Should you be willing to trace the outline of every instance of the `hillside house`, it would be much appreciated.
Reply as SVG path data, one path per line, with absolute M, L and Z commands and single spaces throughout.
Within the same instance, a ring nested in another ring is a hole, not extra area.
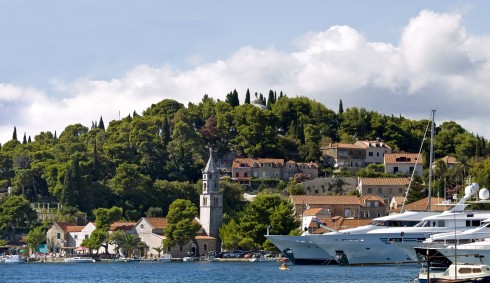
M 384 155 L 388 153 L 392 153 L 392 149 L 385 143 L 378 140 L 374 141 L 356 141 L 355 145 L 365 149 L 366 153 L 365 162 L 366 166 L 368 164 L 383 164 L 384 162 Z
M 357 190 L 361 195 L 376 195 L 384 199 L 391 200 L 395 196 L 404 196 L 410 182 L 410 180 L 407 176 L 402 178 L 359 178 Z
M 295 176 L 295 174 L 302 173 L 310 180 L 318 177 L 318 165 L 315 163 L 299 163 L 292 161 L 285 162 L 284 159 L 262 158 L 234 158 L 232 165 L 232 180 L 243 185 L 251 185 L 252 178 L 273 179 L 282 180 L 286 181 Z
M 377 196 L 364 196 L 359 198 L 356 196 L 341 196 L 337 195 L 333 196 L 297 195 L 292 195 L 290 199 L 294 207 L 294 212 L 297 217 L 301 217 L 305 211 L 315 208 L 322 208 L 328 210 L 332 217 L 337 216 L 341 216 L 347 218 L 372 218 L 386 215 L 386 208 L 384 200 Z
M 411 175 L 414 170 L 416 176 L 422 176 L 423 172 L 423 157 L 416 153 L 392 153 L 390 154 L 385 154 L 384 159 L 385 173 L 392 174 L 400 174 Z
M 339 168 L 345 168 L 349 169 L 356 168 L 361 168 L 365 166 L 366 153 L 366 149 L 360 146 L 354 144 L 338 143 L 332 143 L 327 146 L 321 147 L 322 154 L 324 161 L 326 165 L 330 165 Z

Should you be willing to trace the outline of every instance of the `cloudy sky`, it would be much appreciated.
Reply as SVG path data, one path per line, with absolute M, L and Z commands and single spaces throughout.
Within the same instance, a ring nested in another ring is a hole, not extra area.
M 25 132 L 33 138 L 42 131 L 57 131 L 58 136 L 67 125 L 78 123 L 88 126 L 102 116 L 107 127 L 110 121 L 136 111 L 140 113 L 152 104 L 168 98 L 185 103 L 200 101 L 205 93 L 216 99 L 224 99 L 226 94 L 236 88 L 242 102 L 247 88 L 252 92 L 267 93 L 269 89 L 282 91 L 291 97 L 304 96 L 315 99 L 336 112 L 341 98 L 345 107 L 360 107 L 386 114 L 402 115 L 411 119 L 429 119 L 431 109 L 437 109 L 436 122 L 455 121 L 471 132 L 490 138 L 490 77 L 490 1 L 414 0 L 406 1 L 376 0 L 366 1 L 270 0 L 266 1 L 192 0 L 173 1 L 85 0 L 0 0 L 0 144 L 10 140 L 15 125 L 20 140 Z

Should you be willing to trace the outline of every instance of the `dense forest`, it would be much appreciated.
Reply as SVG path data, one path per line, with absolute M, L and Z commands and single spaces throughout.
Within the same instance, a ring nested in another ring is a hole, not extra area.
M 239 156 L 283 158 L 287 160 L 321 162 L 321 146 L 334 142 L 352 143 L 356 140 L 383 140 L 396 151 L 418 152 L 429 120 L 414 121 L 400 116 L 382 114 L 362 108 L 351 107 L 344 109 L 341 100 L 337 111 L 329 109 L 322 104 L 306 97 L 292 97 L 270 90 L 267 96 L 255 93 L 254 99 L 247 89 L 244 102 L 240 103 L 238 92 L 234 90 L 227 94 L 225 101 L 219 101 L 205 95 L 198 104 L 190 103 L 186 106 L 174 100 L 166 99 L 149 107 L 140 114 L 135 112 L 122 119 L 111 121 L 106 128 L 102 117 L 97 117 L 90 127 L 79 124 L 68 125 L 58 137 L 56 132 L 41 132 L 32 139 L 25 134 L 20 142 L 14 126 L 12 139 L 0 147 L 0 192 L 6 192 L 10 186 L 16 195 L 23 195 L 31 202 L 57 202 L 85 213 L 93 220 L 93 210 L 99 208 L 122 207 L 125 219 L 134 220 L 149 213 L 167 214 L 170 203 L 178 198 L 190 200 L 197 205 L 199 197 L 201 172 L 209 155 L 209 146 L 216 151 L 219 159 L 231 151 Z M 455 122 L 451 121 L 436 125 L 434 147 L 435 159 L 450 155 L 455 156 L 460 163 L 458 170 L 451 173 L 440 166 L 434 172 L 434 179 L 445 177 L 446 184 L 461 182 L 458 174 L 463 174 L 463 179 L 470 175 L 483 186 L 490 185 L 490 147 L 484 138 L 468 132 Z M 240 187 L 224 183 L 223 188 L 229 191 L 225 196 L 225 204 L 231 205 L 240 198 Z M 331 168 L 321 167 L 322 173 L 331 172 Z M 428 152 L 429 142 L 424 143 L 424 154 Z M 252 104 L 258 102 L 265 106 L 261 108 Z M 428 167 L 428 157 L 424 166 Z

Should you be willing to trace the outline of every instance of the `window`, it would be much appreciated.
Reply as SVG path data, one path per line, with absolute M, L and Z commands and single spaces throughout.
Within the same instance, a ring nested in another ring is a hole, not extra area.
M 76 233 L 74 236 L 75 241 L 76 240 L 78 239 L 78 235 Z
M 141 224 L 140 227 L 142 229 L 144 229 L 144 224 Z
M 61 239 L 61 233 L 57 233 L 56 236 L 57 239 Z
M 349 209 L 345 209 L 344 213 L 344 217 L 346 218 L 350 218 L 351 216 L 351 210 Z
M 410 167 L 409 168 L 409 173 L 412 173 L 414 169 L 414 167 L 412 166 Z
M 244 177 L 248 177 L 248 172 L 244 172 Z
M 371 202 L 369 201 L 367 201 L 366 204 L 367 207 L 371 207 Z
M 84 239 L 88 239 L 89 237 L 89 235 L 85 235 L 84 238 Z
M 380 155 L 378 151 L 376 154 L 377 154 L 377 157 L 381 156 Z
M 367 190 L 370 195 L 372 192 L 372 188 L 368 188 Z
M 382 193 L 382 188 L 378 188 L 377 190 L 379 195 L 380 194 Z
M 368 156 L 372 157 L 373 156 L 373 152 L 369 152 L 368 155 Z
M 204 244 L 204 251 L 207 251 L 207 244 Z
M 203 179 L 206 180 L 207 178 L 207 174 L 203 174 Z
M 394 173 L 398 173 L 399 169 L 398 167 L 394 167 L 393 170 Z
M 235 177 L 239 177 L 239 172 L 236 172 L 235 175 Z
M 399 188 L 399 193 L 402 194 L 403 190 L 402 188 Z
M 374 204 L 375 207 L 378 207 L 379 206 L 379 202 L 377 201 L 375 201 Z

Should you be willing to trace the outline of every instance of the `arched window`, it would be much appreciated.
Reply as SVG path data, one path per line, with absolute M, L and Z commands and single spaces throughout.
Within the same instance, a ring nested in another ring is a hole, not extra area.
M 207 244 L 204 244 L 204 251 L 207 251 Z

